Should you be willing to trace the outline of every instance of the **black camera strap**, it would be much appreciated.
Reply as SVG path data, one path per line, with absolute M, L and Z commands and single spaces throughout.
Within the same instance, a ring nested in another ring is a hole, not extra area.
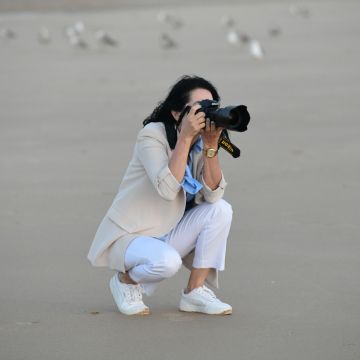
M 182 111 L 179 116 L 179 118 L 177 122 L 176 126 L 177 130 L 179 128 L 184 116 L 190 111 L 191 107 L 192 106 L 187 105 Z
M 240 149 L 233 144 L 232 145 L 231 141 L 222 136 L 221 136 L 219 140 L 218 145 L 221 147 L 233 156 L 234 158 L 238 158 L 239 157 L 241 153 Z

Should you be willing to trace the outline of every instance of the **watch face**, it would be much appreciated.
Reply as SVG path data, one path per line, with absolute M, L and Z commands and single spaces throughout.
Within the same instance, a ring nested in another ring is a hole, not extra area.
M 216 150 L 211 148 L 207 150 L 207 156 L 210 157 L 214 157 L 216 154 Z

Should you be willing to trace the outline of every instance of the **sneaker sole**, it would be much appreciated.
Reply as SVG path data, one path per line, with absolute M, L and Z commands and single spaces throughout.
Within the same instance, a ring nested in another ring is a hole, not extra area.
M 230 309 L 222 311 L 224 312 L 218 313 L 209 313 L 204 311 L 196 310 L 187 310 L 179 309 L 180 312 L 189 312 L 205 314 L 210 315 L 230 315 L 232 314 L 232 310 Z
M 213 313 L 205 311 L 203 308 L 194 306 L 195 305 L 189 305 L 185 303 L 181 303 L 179 307 L 179 311 L 184 312 L 192 312 L 205 314 L 212 315 L 228 315 L 232 314 L 232 309 L 227 309 L 221 312 L 217 313 Z
M 150 309 L 144 309 L 144 310 L 137 313 L 131 315 L 138 315 L 142 316 L 145 315 L 149 315 L 150 313 Z
M 113 297 L 114 302 L 119 312 L 125 315 L 131 316 L 134 315 L 140 315 L 138 316 L 149 315 L 150 313 L 150 309 L 148 308 L 146 308 L 136 313 L 128 314 L 121 311 L 118 306 L 115 300 L 114 292 L 113 291 L 113 287 L 115 287 L 116 286 L 114 278 L 111 278 L 109 286 L 110 288 L 111 293 Z

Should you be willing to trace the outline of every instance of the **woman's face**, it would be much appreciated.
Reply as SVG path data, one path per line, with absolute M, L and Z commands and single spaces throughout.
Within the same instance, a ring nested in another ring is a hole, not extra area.
M 207 100 L 205 99 L 213 100 L 213 98 L 211 92 L 205 89 L 198 88 L 200 89 L 195 89 L 190 92 L 190 95 L 188 105 L 192 106 L 193 105 L 197 102 L 201 101 L 202 100 Z
M 200 88 L 196 88 L 198 89 L 195 89 L 190 92 L 189 101 L 186 105 L 187 106 L 188 105 L 192 106 L 197 102 L 203 100 L 210 99 L 208 100 L 213 100 L 213 98 L 211 92 L 205 89 Z M 178 112 L 172 111 L 172 114 L 177 122 L 181 113 L 182 112 Z

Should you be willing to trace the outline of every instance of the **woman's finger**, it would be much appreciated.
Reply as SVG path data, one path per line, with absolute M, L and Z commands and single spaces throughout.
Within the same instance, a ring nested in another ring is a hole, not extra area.
M 197 110 L 202 107 L 201 106 L 201 105 L 197 103 L 195 104 L 191 107 L 191 108 L 189 112 L 191 115 L 194 115 L 196 111 Z
M 203 118 L 205 119 L 205 113 L 204 112 L 200 112 L 196 114 L 195 117 L 198 121 L 200 119 Z
M 206 131 L 211 131 L 210 119 L 207 118 L 206 121 Z

